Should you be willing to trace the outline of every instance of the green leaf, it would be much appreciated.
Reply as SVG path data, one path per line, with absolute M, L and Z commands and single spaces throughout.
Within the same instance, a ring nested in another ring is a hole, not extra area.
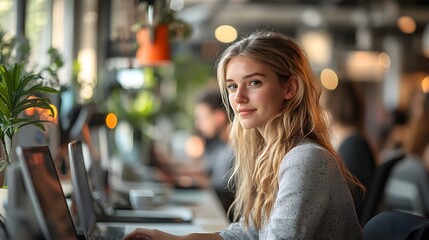
M 0 172 L 4 171 L 6 168 L 8 164 L 6 160 L 0 160 Z
M 6 65 L 0 64 L 0 138 L 3 139 L 7 135 L 12 139 L 15 133 L 21 128 L 28 125 L 33 125 L 45 131 L 44 122 L 51 122 L 46 120 L 41 120 L 30 118 L 20 118 L 18 117 L 23 111 L 34 107 L 48 110 L 53 116 L 54 110 L 48 97 L 37 97 L 38 94 L 43 93 L 60 93 L 56 89 L 45 86 L 38 80 L 43 78 L 38 74 L 24 75 L 24 63 L 17 63 L 7 67 Z M 30 99 L 30 96 L 37 96 L 35 97 Z
M 44 98 L 41 97 L 37 98 L 27 98 L 20 101 L 13 106 L 14 110 L 13 112 L 15 113 L 16 111 L 21 112 L 17 108 L 21 106 L 26 106 L 26 108 L 36 107 L 36 105 L 32 106 L 34 104 L 42 103 L 51 104 L 51 100 L 48 98 Z M 24 110 L 26 109 L 22 109 Z
M 53 123 L 53 122 L 45 120 L 33 120 L 31 121 L 30 121 L 26 123 L 19 125 L 18 128 L 19 129 L 25 126 L 29 125 L 33 125 L 39 128 L 44 131 L 46 130 L 43 124 L 41 123 Z
M 23 68 L 23 64 L 21 63 L 19 64 L 15 64 L 12 70 L 13 70 L 12 74 L 11 85 L 11 89 L 9 90 L 15 91 L 17 89 L 17 85 L 22 76 Z M 11 93 L 10 95 L 12 95 Z
M 16 91 L 17 95 L 21 95 L 23 93 L 21 92 L 27 91 L 27 87 L 28 89 L 30 85 L 28 84 L 32 81 L 36 81 L 43 78 L 39 75 L 27 75 L 29 76 L 24 76 L 24 77 L 19 79 L 18 81 L 19 83 L 17 87 L 16 86 Z
M 12 117 L 16 117 L 20 114 L 19 113 L 25 110 L 30 108 L 35 107 L 46 109 L 49 109 L 52 114 L 53 114 L 54 110 L 53 109 L 49 104 L 50 103 L 42 102 L 39 102 L 35 103 L 31 103 L 19 106 L 13 111 Z
M 0 112 L 1 114 L 7 116 L 5 115 L 10 115 L 10 112 L 8 108 L 2 103 L 0 103 Z
M 37 85 L 33 86 L 25 92 L 28 92 L 26 93 L 32 95 L 36 93 L 55 93 L 55 94 L 59 93 L 59 91 L 53 88 L 45 86 L 40 85 Z

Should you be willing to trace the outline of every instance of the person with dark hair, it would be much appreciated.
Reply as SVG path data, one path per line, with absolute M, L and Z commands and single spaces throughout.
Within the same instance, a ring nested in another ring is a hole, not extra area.
M 419 93 L 414 96 L 413 103 L 411 107 L 410 117 L 408 126 L 408 130 L 405 135 L 404 147 L 407 153 L 420 159 L 421 159 L 424 154 L 425 149 L 429 143 L 429 93 Z
M 336 89 L 326 91 L 325 100 L 324 104 L 331 121 L 332 137 L 333 144 L 342 159 L 351 173 L 356 176 L 361 183 L 368 189 L 371 183 L 375 171 L 376 165 L 375 154 L 366 133 L 365 122 L 365 107 L 364 98 L 361 92 L 354 83 L 343 78 L 339 83 Z M 363 199 L 364 194 L 354 191 L 356 211 L 359 218 L 362 214 L 364 203 Z
M 405 211 L 412 211 L 419 215 L 429 217 L 429 93 L 418 92 L 413 97 L 410 108 L 410 117 L 408 122 L 403 144 L 406 155 L 393 169 L 390 177 L 390 181 L 399 180 L 411 186 L 415 186 L 419 190 L 417 194 L 411 191 L 404 191 L 403 194 L 408 194 L 407 205 Z M 398 200 L 391 195 L 387 195 L 387 204 L 389 208 L 396 208 L 401 209 L 406 205 L 396 206 Z M 417 201 L 421 204 L 409 204 L 410 201 Z
M 232 149 L 228 142 L 229 133 L 228 128 L 229 122 L 225 108 L 219 91 L 213 91 L 204 91 L 196 100 L 194 111 L 195 128 L 205 140 L 205 147 L 203 159 L 212 186 L 226 211 L 228 210 L 234 199 L 234 196 L 232 190 L 232 186 L 228 186 L 229 172 L 232 166 L 233 154 Z

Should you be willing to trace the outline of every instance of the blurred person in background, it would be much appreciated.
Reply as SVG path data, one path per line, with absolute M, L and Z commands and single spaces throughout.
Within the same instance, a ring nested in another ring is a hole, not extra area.
M 329 116 L 332 133 L 332 142 L 335 148 L 345 163 L 350 172 L 358 178 L 360 182 L 364 185 L 366 189 L 369 189 L 375 171 L 376 163 L 376 156 L 374 151 L 367 136 L 365 124 L 365 107 L 364 98 L 359 88 L 352 82 L 346 79 L 342 79 L 339 83 L 336 89 L 327 91 L 325 97 L 324 106 Z M 363 200 L 364 194 L 354 190 L 356 210 L 358 217 L 361 217 L 365 201 Z
M 421 160 L 423 156 L 425 151 L 425 150 L 429 143 L 429 93 L 417 93 L 414 98 L 411 107 L 410 118 L 408 124 L 408 130 L 405 135 L 404 147 L 408 155 L 416 157 Z
M 161 180 L 169 182 L 180 188 L 203 188 L 212 187 L 220 201 L 226 213 L 234 199 L 233 186 L 228 186 L 229 172 L 232 166 L 233 156 L 233 152 L 231 147 L 228 142 L 229 134 L 228 128 L 229 124 L 229 120 L 219 91 L 213 90 L 205 90 L 197 96 L 193 111 L 195 133 L 187 134 L 179 141 L 184 142 L 184 155 L 179 160 L 177 154 L 163 152 L 159 149 L 155 149 L 155 155 L 158 163 L 162 163 L 161 169 L 164 172 Z M 232 221 L 232 211 L 229 216 Z
M 406 154 L 405 158 L 394 167 L 390 178 L 402 180 L 413 183 L 418 187 L 423 206 L 423 212 L 419 214 L 429 217 L 429 180 L 428 176 L 429 172 L 429 93 L 419 93 L 414 95 L 410 108 L 410 115 L 408 123 L 408 129 L 405 134 L 404 147 Z
M 228 186 L 229 173 L 232 166 L 233 152 L 231 147 L 228 142 L 229 134 L 228 125 L 229 127 L 229 121 L 226 110 L 223 104 L 220 92 L 215 90 L 207 90 L 197 97 L 194 112 L 195 128 L 205 141 L 204 153 L 202 159 L 210 179 L 211 184 L 220 200 L 225 210 L 227 211 L 234 200 L 233 193 Z
M 409 113 L 406 111 L 398 108 L 388 113 L 388 123 L 384 122 L 381 129 L 378 146 L 379 146 L 380 152 L 379 156 L 380 164 L 382 164 L 405 154 L 404 145 L 405 134 L 406 134 L 408 128 L 407 124 L 408 118 Z

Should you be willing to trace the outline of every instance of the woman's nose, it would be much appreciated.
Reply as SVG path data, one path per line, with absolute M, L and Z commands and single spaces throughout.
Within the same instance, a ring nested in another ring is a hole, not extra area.
M 248 101 L 247 94 L 246 95 L 246 90 L 247 89 L 238 87 L 235 95 L 235 99 L 234 97 L 235 102 L 239 103 Z

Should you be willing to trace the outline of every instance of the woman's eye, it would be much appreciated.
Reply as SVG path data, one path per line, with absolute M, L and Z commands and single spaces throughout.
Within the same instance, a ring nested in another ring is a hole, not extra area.
M 238 87 L 234 84 L 229 84 L 231 85 L 227 85 L 227 89 L 230 91 L 232 91 L 236 89 Z
M 251 81 L 249 85 L 252 86 L 257 86 L 261 84 L 261 81 L 257 80 L 253 80 L 255 81 Z

